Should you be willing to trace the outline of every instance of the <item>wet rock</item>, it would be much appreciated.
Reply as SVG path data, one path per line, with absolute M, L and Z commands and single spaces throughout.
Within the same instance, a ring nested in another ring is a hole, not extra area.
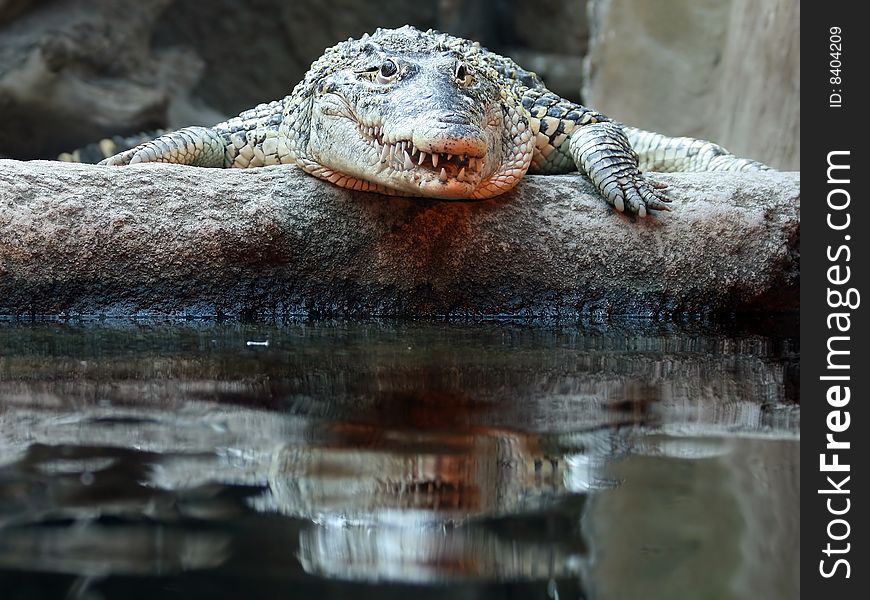
M 798 169 L 800 161 L 799 129 L 800 101 L 799 5 L 788 0 L 753 2 L 749 0 L 662 0 L 651 2 L 634 2 L 627 0 L 589 0 L 590 36 L 583 95 L 588 104 L 625 123 L 675 136 L 684 135 L 715 140 L 736 154 L 756 159 L 781 169 Z
M 45 162 L 0 161 L 0 314 L 198 315 L 279 316 L 290 314 L 512 316 L 653 315 L 791 309 L 798 305 L 799 175 L 795 173 L 653 175 L 673 188 L 674 211 L 636 222 L 607 208 L 586 179 L 578 175 L 527 177 L 516 190 L 490 201 L 447 202 L 348 192 L 287 167 L 240 170 L 216 170 L 157 164 L 115 168 Z

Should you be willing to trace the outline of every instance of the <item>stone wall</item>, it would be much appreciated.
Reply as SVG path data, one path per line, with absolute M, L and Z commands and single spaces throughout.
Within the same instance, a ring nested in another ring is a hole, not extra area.
M 781 170 L 798 170 L 800 163 L 800 98 L 799 3 L 789 0 L 589 0 L 590 30 L 589 51 L 585 64 L 584 98 L 588 104 L 625 123 L 674 136 L 685 135 L 714 140 L 739 155 L 759 160 Z

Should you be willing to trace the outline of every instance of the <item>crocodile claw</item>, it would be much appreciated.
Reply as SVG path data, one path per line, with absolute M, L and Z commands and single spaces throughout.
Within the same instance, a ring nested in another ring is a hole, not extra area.
M 579 169 L 587 174 L 607 202 L 618 211 L 645 217 L 652 210 L 670 210 L 668 203 L 672 202 L 664 191 L 666 184 L 648 180 L 638 168 L 637 157 L 628 142 L 621 127 L 611 122 L 602 122 L 585 126 L 576 131 L 570 139 L 570 150 Z
M 130 164 L 138 149 L 138 148 L 133 148 L 106 158 L 98 163 L 99 165 L 118 166 L 125 166 Z
M 658 184 L 647 179 L 639 172 L 627 177 L 621 177 L 616 180 L 616 185 L 606 188 L 605 195 L 608 202 L 612 204 L 617 211 L 632 214 L 636 214 L 641 217 L 646 217 L 649 210 L 657 210 L 670 211 L 668 204 L 672 201 L 662 190 L 668 186 L 664 184 Z

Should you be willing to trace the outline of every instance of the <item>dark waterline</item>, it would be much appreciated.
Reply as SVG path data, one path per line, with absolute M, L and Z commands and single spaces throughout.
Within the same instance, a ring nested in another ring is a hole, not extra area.
M 789 598 L 799 596 L 799 422 L 797 322 L 788 320 L 721 325 L 639 322 L 539 327 L 500 322 L 476 324 L 299 322 L 284 325 L 0 322 L 0 586 L 3 598 L 325 597 L 402 596 L 476 598 L 676 598 Z

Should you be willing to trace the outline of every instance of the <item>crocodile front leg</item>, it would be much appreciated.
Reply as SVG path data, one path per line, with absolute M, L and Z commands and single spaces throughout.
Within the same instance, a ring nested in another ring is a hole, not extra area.
M 529 171 L 533 173 L 554 174 L 578 170 L 588 175 L 606 201 L 618 211 L 645 216 L 649 210 L 668 210 L 667 203 L 671 200 L 661 191 L 665 186 L 645 179 L 638 168 L 638 158 L 620 126 L 604 115 L 546 91 L 530 89 L 523 95 L 523 105 L 529 111 L 533 129 L 536 133 L 536 145 Z
M 645 179 L 638 167 L 638 158 L 620 126 L 612 122 L 605 122 L 592 124 L 576 129 L 570 138 L 569 145 L 570 151 L 579 170 L 586 173 L 599 190 L 606 201 L 618 211 L 645 217 L 649 210 L 670 210 L 667 205 L 671 201 L 662 190 L 667 186 Z

